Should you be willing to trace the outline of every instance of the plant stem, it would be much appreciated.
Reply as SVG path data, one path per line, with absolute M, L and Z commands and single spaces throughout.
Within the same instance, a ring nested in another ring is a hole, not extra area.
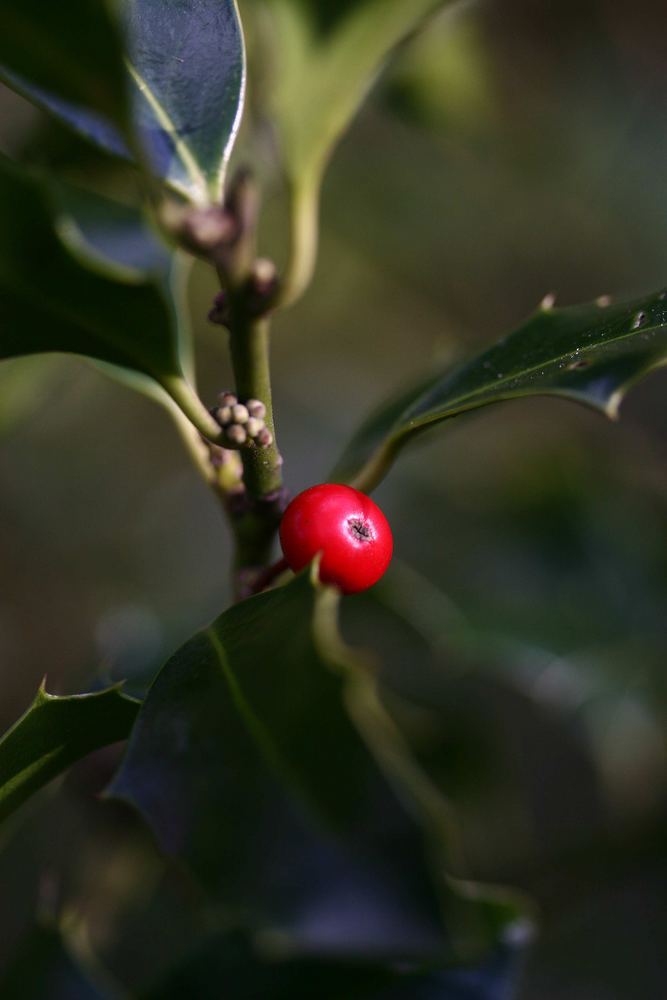
M 346 484 L 364 493 L 369 494 L 379 486 L 389 471 L 403 442 L 398 438 L 382 444 L 369 458 L 363 467 L 352 477 L 344 480 Z
M 282 282 L 276 301 L 276 308 L 284 308 L 293 304 L 301 297 L 311 282 L 314 272 L 317 258 L 319 235 L 319 209 L 321 178 L 321 170 L 314 169 L 296 180 L 288 179 L 290 224 L 290 239 L 289 256 Z
M 263 448 L 254 446 L 242 449 L 241 454 L 244 471 L 244 482 L 249 497 L 253 499 L 265 499 L 282 489 L 281 458 L 275 441 L 269 359 L 269 331 L 267 318 L 248 318 L 243 299 L 234 297 L 231 307 L 230 351 L 238 395 L 242 399 L 257 399 L 264 403 L 266 410 L 265 422 L 274 439 L 272 444 Z
M 252 445 L 242 448 L 240 454 L 243 465 L 244 495 L 228 508 L 236 545 L 234 566 L 238 597 L 245 596 L 253 590 L 255 574 L 270 561 L 276 531 L 281 519 L 284 505 L 284 496 L 281 467 L 282 461 L 275 440 L 269 360 L 269 326 L 268 319 L 249 316 L 246 296 L 240 291 L 231 295 L 230 350 L 236 388 L 240 399 L 259 399 L 266 407 L 265 423 L 273 438 L 272 444 L 267 447 Z
M 214 442 L 220 441 L 221 435 L 221 429 L 199 398 L 197 394 L 181 375 L 167 375 L 161 377 L 160 382 L 163 387 L 194 426 L 203 436 Z

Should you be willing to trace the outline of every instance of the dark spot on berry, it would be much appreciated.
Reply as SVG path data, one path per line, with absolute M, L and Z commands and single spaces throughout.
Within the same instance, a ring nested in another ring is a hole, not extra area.
M 369 541 L 372 537 L 372 532 L 369 526 L 362 519 L 350 519 L 348 522 L 350 533 L 354 538 L 360 541 Z

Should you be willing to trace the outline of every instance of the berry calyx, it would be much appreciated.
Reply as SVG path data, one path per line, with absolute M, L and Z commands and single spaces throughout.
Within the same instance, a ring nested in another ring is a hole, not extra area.
M 317 554 L 321 553 L 319 572 L 322 582 L 335 585 L 344 593 L 349 594 L 366 590 L 380 579 L 389 565 L 393 549 L 393 539 L 390 527 L 380 508 L 366 495 L 348 486 L 337 484 L 320 484 L 312 487 L 297 495 L 287 507 L 280 526 L 280 541 L 287 564 L 296 573 L 310 563 Z

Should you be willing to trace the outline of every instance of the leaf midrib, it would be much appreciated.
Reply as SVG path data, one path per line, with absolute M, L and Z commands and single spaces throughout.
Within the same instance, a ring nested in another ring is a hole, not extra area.
M 288 777 L 291 783 L 297 780 L 290 766 L 276 745 L 273 737 L 255 713 L 242 692 L 239 682 L 231 666 L 225 649 L 214 628 L 207 628 L 204 634 L 212 647 L 236 708 L 244 722 L 248 730 L 275 772 L 282 778 Z
M 464 393 L 447 401 L 442 405 L 448 409 L 458 407 L 467 400 L 472 400 L 493 388 L 497 388 L 501 390 L 514 380 L 521 378 L 528 377 L 546 367 L 550 367 L 572 357 L 577 348 L 545 360 L 541 363 L 508 375 L 489 383 L 478 389 Z M 640 331 L 632 330 L 620 336 L 595 344 L 589 344 L 579 350 L 577 357 L 581 358 L 586 354 L 604 346 L 617 344 L 622 341 L 637 336 Z M 427 420 L 429 416 L 438 416 L 429 409 L 425 414 L 419 414 L 414 417 L 414 421 L 402 426 L 397 422 L 394 426 L 397 431 L 416 426 L 420 420 Z M 662 323 L 641 329 L 642 334 L 654 333 L 666 328 L 666 324 Z M 483 360 L 488 352 L 483 354 L 472 360 L 467 364 L 472 365 Z M 399 420 L 402 421 L 411 408 L 408 408 Z M 433 389 L 440 380 L 435 379 Z M 412 405 L 419 406 L 419 400 Z
M 254 711 L 241 690 L 241 686 L 230 664 L 227 653 L 219 637 L 212 626 L 203 632 L 211 645 L 229 689 L 233 702 L 248 730 L 270 768 L 281 784 L 294 791 L 311 812 L 317 815 L 322 815 L 322 808 L 294 768 L 278 747 L 273 736 Z
M 198 196 L 198 200 L 204 204 L 207 200 L 207 183 L 205 175 L 198 168 L 195 157 L 187 143 L 183 139 L 171 118 L 157 96 L 144 78 L 127 56 L 124 61 L 129 74 L 140 92 L 146 99 L 154 113 L 159 123 L 173 140 L 176 151 L 191 179 Z M 176 185 L 172 178 L 172 184 Z

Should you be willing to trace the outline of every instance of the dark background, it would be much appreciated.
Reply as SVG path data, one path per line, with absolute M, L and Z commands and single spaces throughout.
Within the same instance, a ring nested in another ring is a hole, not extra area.
M 657 1000 L 665 995 L 667 939 L 665 838 L 667 771 L 666 739 L 667 437 L 666 375 L 659 371 L 631 392 L 618 425 L 563 401 L 537 399 L 500 405 L 440 427 L 403 457 L 377 495 L 394 527 L 397 556 L 385 582 L 370 595 L 345 602 L 346 635 L 381 654 L 388 683 L 423 705 L 413 727 L 416 748 L 458 807 L 471 875 L 527 888 L 542 906 L 542 932 L 528 957 L 519 994 L 526 1000 Z M 396 58 L 339 148 L 324 185 L 322 250 L 313 286 L 301 304 L 276 322 L 273 355 L 278 434 L 291 491 L 324 479 L 347 438 L 373 404 L 417 375 L 470 352 L 515 328 L 549 291 L 562 304 L 655 291 L 667 282 L 666 13 L 659 2 L 488 0 L 439 20 Z M 45 673 L 51 692 L 74 692 L 111 677 L 143 682 L 174 648 L 227 604 L 230 548 L 215 502 L 198 480 L 165 413 L 74 358 L 53 357 L 2 363 L 0 375 L 0 723 L 6 729 L 28 705 Z M 163 867 L 132 818 L 93 798 L 116 758 L 109 751 L 86 763 L 5 831 L 0 868 L 0 960 L 6 961 L 38 904 L 70 915 L 72 945 L 86 957 L 95 950 L 121 984 L 147 978 L 202 931 L 197 890 Z M 135 192 L 131 176 L 3 89 L 0 93 L 0 148 L 14 157 L 125 199 Z M 215 283 L 202 267 L 191 285 L 204 398 L 230 383 L 223 331 L 204 322 Z M 268 179 L 264 246 L 283 258 L 284 205 L 280 188 Z M 247 126 L 237 161 L 252 139 Z

